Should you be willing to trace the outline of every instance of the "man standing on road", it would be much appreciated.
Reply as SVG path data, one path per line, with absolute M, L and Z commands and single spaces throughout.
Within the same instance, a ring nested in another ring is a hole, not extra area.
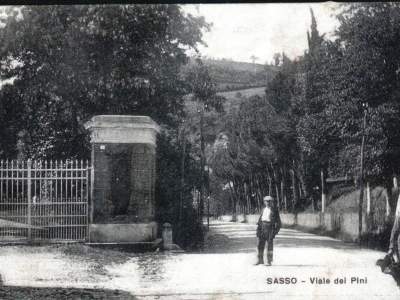
M 400 241 L 400 197 L 399 195 L 397 202 L 394 222 L 391 233 L 390 239 L 389 250 L 387 254 L 383 259 L 378 259 L 376 264 L 380 266 L 382 271 L 387 274 L 392 273 L 396 278 L 400 272 L 400 255 L 399 251 Z
M 271 265 L 273 258 L 273 240 L 276 235 L 279 231 L 281 226 L 281 222 L 278 209 L 273 197 L 269 196 L 266 196 L 263 198 L 265 206 L 259 219 L 257 228 L 258 246 L 258 261 L 255 265 L 264 264 L 264 254 L 265 244 L 268 243 L 267 250 L 267 265 Z
M 400 261 L 400 255 L 399 251 L 400 241 L 400 194 L 397 201 L 397 202 L 395 214 L 395 218 L 391 233 L 389 248 L 388 255 L 398 262 Z

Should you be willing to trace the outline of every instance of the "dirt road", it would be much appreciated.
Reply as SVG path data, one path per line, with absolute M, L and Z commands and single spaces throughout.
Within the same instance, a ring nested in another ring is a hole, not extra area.
M 138 254 L 115 251 L 95 249 L 82 245 L 31 247 L 9 246 L 0 248 L 0 273 L 4 284 L 9 288 L 13 286 L 43 288 L 44 292 L 51 288 L 65 288 L 64 292 L 53 299 L 79 299 L 64 294 L 79 295 L 79 291 L 87 293 L 87 289 L 96 289 L 94 294 L 84 299 L 284 299 L 400 299 L 400 290 L 391 276 L 383 274 L 375 264 L 376 260 L 382 257 L 382 252 L 363 249 L 337 240 L 305 233 L 290 229 L 282 229 L 275 241 L 275 254 L 273 266 L 254 266 L 256 259 L 256 242 L 254 225 L 236 223 L 212 222 L 205 251 L 197 253 L 150 253 Z

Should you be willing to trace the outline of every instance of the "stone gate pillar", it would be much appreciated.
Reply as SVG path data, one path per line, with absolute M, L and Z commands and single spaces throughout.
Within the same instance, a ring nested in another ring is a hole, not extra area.
M 155 211 L 155 201 L 154 197 L 156 170 L 155 162 L 156 158 L 156 137 L 160 127 L 149 117 L 145 116 L 111 115 L 97 115 L 84 125 L 91 132 L 92 154 L 92 161 L 94 169 L 92 209 L 92 223 L 98 225 L 93 227 L 95 231 L 103 227 L 98 224 L 148 224 L 154 221 Z M 121 229 L 114 226 L 114 230 L 121 231 Z M 142 237 L 138 240 L 150 239 Z M 136 230 L 143 230 L 136 226 Z

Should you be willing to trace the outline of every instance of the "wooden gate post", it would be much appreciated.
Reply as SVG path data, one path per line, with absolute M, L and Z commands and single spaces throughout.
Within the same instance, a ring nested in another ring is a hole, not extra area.
M 32 205 L 31 188 L 31 171 L 32 161 L 29 159 L 27 162 L 27 192 L 28 212 L 28 223 L 28 239 L 31 240 L 32 238 L 32 234 L 31 227 L 32 229 L 31 210 Z

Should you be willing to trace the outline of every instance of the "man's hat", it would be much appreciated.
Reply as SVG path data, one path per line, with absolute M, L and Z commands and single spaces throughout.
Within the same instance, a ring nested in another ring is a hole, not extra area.
M 274 198 L 270 196 L 266 196 L 262 199 L 265 201 L 273 201 L 274 199 Z

